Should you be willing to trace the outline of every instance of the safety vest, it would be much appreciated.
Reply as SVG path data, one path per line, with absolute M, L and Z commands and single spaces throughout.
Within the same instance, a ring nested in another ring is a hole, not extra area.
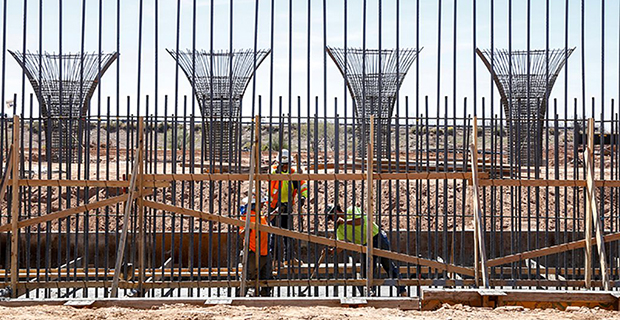
M 265 257 L 268 253 L 268 233 L 261 230 L 259 239 L 260 245 L 260 255 Z M 249 250 L 255 252 L 256 252 L 256 235 L 255 230 L 251 229 L 249 236 Z M 255 223 L 256 219 L 256 214 L 254 210 L 251 210 L 250 219 L 251 226 Z M 263 225 L 267 225 L 267 221 L 265 217 L 261 214 L 259 222 Z M 241 216 L 241 220 L 245 221 L 247 213 Z M 244 228 L 242 225 L 239 230 L 243 232 Z
M 297 195 L 298 189 L 302 197 L 307 197 L 307 185 L 305 180 L 297 181 L 277 181 L 273 180 L 270 184 L 269 194 L 270 208 L 276 208 L 278 202 L 283 203 L 289 203 L 289 195 L 293 204 Z M 274 164 L 271 169 L 271 173 L 274 174 L 278 173 L 278 164 Z M 295 168 L 289 167 L 290 172 L 293 174 L 295 173 Z M 287 174 L 289 172 L 280 172 L 283 174 Z

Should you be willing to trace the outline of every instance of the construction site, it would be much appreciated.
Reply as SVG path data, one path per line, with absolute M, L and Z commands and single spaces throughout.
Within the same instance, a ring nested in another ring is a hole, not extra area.
M 555 313 L 528 313 L 530 309 L 578 310 L 576 317 L 616 317 L 620 302 L 620 119 L 615 106 L 620 80 L 617 52 L 620 34 L 603 21 L 618 19 L 618 4 L 598 4 L 603 22 L 587 20 L 583 2 L 566 1 L 563 21 L 550 16 L 549 4 L 514 5 L 509 1 L 449 1 L 432 5 L 435 42 L 425 43 L 420 31 L 420 4 L 378 0 L 354 4 L 294 3 L 248 1 L 247 9 L 232 1 L 154 2 L 133 7 L 90 1 L 60 1 L 56 4 L 4 2 L 0 121 L 0 309 L 8 315 L 40 307 L 47 316 L 76 317 L 72 310 L 60 315 L 54 307 L 158 309 L 143 317 L 174 318 L 182 314 L 210 318 L 219 313 L 231 318 L 253 308 L 282 307 L 292 319 L 305 316 L 298 306 L 333 319 L 343 318 L 321 307 L 386 307 L 397 312 L 384 315 L 360 308 L 357 316 L 371 318 L 418 316 L 431 318 L 477 315 L 476 307 L 499 309 L 489 317 L 513 317 L 520 311 L 530 318 L 559 316 Z M 22 40 L 8 30 L 13 22 L 7 14 L 13 6 L 23 14 Z M 599 48 L 583 45 L 587 22 L 601 29 Z M 43 16 L 57 24 L 56 45 L 49 44 L 42 27 Z M 254 34 L 245 47 L 235 43 L 233 25 Z M 122 29 L 123 9 L 137 16 L 136 30 Z M 75 9 L 77 30 L 62 26 Z M 293 36 L 294 16 L 308 25 Z M 342 23 L 341 33 L 329 30 L 328 18 Z M 361 29 L 349 25 L 350 16 L 360 17 Z M 459 35 L 456 28 L 465 22 L 472 29 Z M 495 22 L 507 16 L 508 33 Z M 217 308 L 202 316 L 195 306 Z M 230 20 L 214 27 L 218 14 Z M 427 310 L 434 313 L 399 313 L 405 310 Z M 569 28 L 582 37 L 569 41 Z M 539 10 L 544 19 L 538 22 L 531 11 Z M 122 316 L 95 311 L 90 316 Z M 526 29 L 527 38 L 512 41 Z M 585 82 L 601 91 L 586 91 Z M 58 16 L 45 16 L 52 6 Z M 556 23 L 561 34 L 548 31 Z M 457 48 L 467 46 L 465 58 Z M 277 32 L 279 23 L 289 29 Z

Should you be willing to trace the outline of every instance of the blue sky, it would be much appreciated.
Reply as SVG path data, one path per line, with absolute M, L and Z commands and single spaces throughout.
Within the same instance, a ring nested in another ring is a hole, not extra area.
M 319 97 L 319 114 L 323 114 L 323 98 L 326 92 L 328 115 L 344 114 L 344 81 L 331 59 L 324 60 L 323 26 L 326 25 L 327 45 L 344 46 L 344 0 L 326 0 L 326 24 L 323 17 L 324 0 L 310 0 L 310 95 L 307 90 L 308 66 L 308 0 L 293 0 L 292 11 L 287 0 L 274 0 L 274 26 L 273 67 L 269 56 L 256 73 L 256 91 L 249 85 L 244 101 L 244 115 L 250 114 L 253 93 L 263 96 L 263 114 L 268 114 L 270 96 L 276 108 L 279 95 L 288 109 L 289 27 L 289 12 L 292 12 L 292 99 L 296 110 L 296 97 L 301 95 L 302 115 L 306 114 L 308 95 L 313 111 L 315 98 Z M 427 94 L 433 115 L 437 107 L 437 65 L 439 56 L 440 80 L 439 92 L 442 114 L 444 96 L 448 96 L 450 115 L 455 91 L 458 116 L 463 116 L 463 98 L 468 97 L 468 113 L 473 113 L 474 76 L 473 17 L 474 0 L 441 0 L 441 37 L 438 42 L 439 2 L 420 0 L 419 45 L 424 48 L 419 56 L 419 88 L 421 105 Z M 602 28 L 601 0 L 585 1 L 585 48 L 581 44 L 581 0 L 568 0 L 568 46 L 577 48 L 568 61 L 568 66 L 559 76 L 551 96 L 558 99 L 559 108 L 564 109 L 564 96 L 567 91 L 570 111 L 575 97 L 582 105 L 582 53 L 584 53 L 587 115 L 591 113 L 591 96 L 597 99 L 596 114 L 600 113 L 603 80 L 606 118 L 610 116 L 610 100 L 619 98 L 619 25 L 620 9 L 618 1 L 605 1 L 604 51 L 601 46 Z M 157 100 L 163 111 L 163 95 L 168 94 L 171 105 L 175 92 L 175 61 L 165 52 L 165 48 L 175 48 L 177 39 L 176 18 L 178 7 L 175 0 L 144 0 L 140 90 L 144 105 L 144 95 L 149 94 L 152 108 L 155 85 L 155 51 L 159 56 L 158 72 L 159 88 Z M 192 49 L 194 5 L 196 9 L 196 48 L 209 50 L 212 33 L 214 50 L 228 49 L 230 45 L 230 2 L 226 0 L 180 0 L 180 49 Z M 43 51 L 59 52 L 59 7 L 62 3 L 62 52 L 78 52 L 81 46 L 82 0 L 43 0 L 42 31 Z M 138 34 L 139 0 L 122 0 L 120 8 L 120 92 L 121 110 L 125 110 L 126 96 L 131 96 L 133 111 L 138 90 Z M 256 0 L 233 0 L 233 48 L 238 49 L 253 48 Z M 24 1 L 8 0 L 6 38 L 8 49 L 21 51 L 23 47 Z M 416 0 L 400 0 L 399 39 L 401 47 L 416 47 Z M 566 0 L 549 0 L 549 48 L 564 48 Z M 101 40 L 104 53 L 116 50 L 117 0 L 102 0 Z M 546 1 L 531 0 L 530 45 L 532 49 L 544 49 L 546 41 Z M 512 49 L 527 49 L 527 0 L 512 0 Z M 347 0 L 347 42 L 350 47 L 362 47 L 363 0 Z M 381 47 L 387 49 L 396 47 L 396 0 L 382 0 L 381 5 Z M 490 49 L 491 29 L 490 8 L 491 0 L 476 0 L 476 46 Z M 99 30 L 99 0 L 86 0 L 86 25 L 84 45 L 86 51 L 92 52 L 98 50 Z M 494 0 L 494 38 L 496 48 L 508 48 L 508 0 Z M 26 4 L 26 49 L 39 52 L 39 1 L 28 0 Z M 258 48 L 270 48 L 271 22 L 271 0 L 258 0 Z M 379 36 L 378 0 L 367 0 L 366 42 L 367 48 L 377 48 Z M 485 96 L 488 116 L 492 88 L 488 71 L 476 56 L 477 109 L 482 113 L 481 98 Z M 17 92 L 20 105 L 22 90 L 22 72 L 13 58 L 7 55 L 5 92 L 8 98 Z M 91 111 L 95 112 L 99 103 L 104 104 L 108 95 L 116 102 L 116 63 L 102 78 L 101 101 L 97 91 L 93 97 Z M 401 92 L 400 114 L 404 114 L 404 97 L 409 95 L 411 111 L 415 108 L 416 82 L 416 63 L 405 79 Z M 190 95 L 191 89 L 185 75 L 179 73 L 179 96 Z M 155 48 L 155 1 L 159 7 L 158 23 L 159 43 Z M 454 44 L 454 1 L 456 1 L 456 50 Z M 495 90 L 495 112 L 499 113 L 499 95 Z M 273 69 L 273 93 L 268 84 Z M 602 56 L 604 52 L 605 75 L 602 79 Z M 213 7 L 214 27 L 211 33 L 211 7 Z M 30 84 L 25 82 L 26 95 L 32 92 Z M 564 86 L 564 73 L 568 71 L 568 87 Z M 338 109 L 334 109 L 334 98 L 338 98 Z M 452 73 L 456 69 L 456 83 Z M 456 68 L 452 62 L 456 55 Z M 351 114 L 350 104 L 346 113 Z

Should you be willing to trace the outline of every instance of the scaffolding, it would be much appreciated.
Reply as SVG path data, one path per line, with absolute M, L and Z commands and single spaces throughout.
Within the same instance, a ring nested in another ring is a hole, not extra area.
M 211 158 L 237 163 L 239 159 L 240 131 L 241 102 L 245 91 L 253 74 L 270 52 L 270 49 L 254 51 L 249 49 L 230 52 L 226 51 L 208 52 L 203 50 L 199 51 L 184 51 L 166 50 L 173 57 L 186 75 L 192 86 L 204 119 L 203 146 L 208 151 Z
M 89 102 L 104 73 L 118 57 L 118 53 L 87 53 L 63 54 L 37 53 L 13 51 L 8 51 L 14 57 L 30 81 L 40 106 L 40 114 L 43 121 L 46 133 L 47 147 L 49 151 L 49 160 L 57 162 L 76 162 L 83 146 L 81 144 L 84 125 L 80 119 L 87 114 Z
M 375 154 L 379 159 L 389 154 L 389 144 L 391 131 L 390 125 L 394 107 L 400 87 L 410 67 L 415 60 L 419 52 L 415 49 L 382 49 L 336 48 L 327 46 L 326 50 L 339 69 L 343 76 L 354 102 L 354 108 L 358 123 L 362 125 L 362 131 L 357 133 L 362 141 L 367 142 L 369 134 L 370 115 L 375 115 Z M 359 150 L 360 157 L 365 157 L 366 150 L 364 142 Z
M 547 109 L 548 97 L 559 74 L 574 48 L 566 49 L 516 51 L 500 50 L 484 50 L 476 49 L 477 54 L 482 60 L 490 72 L 501 96 L 501 100 L 507 120 L 510 140 L 510 156 L 512 165 L 532 166 L 539 167 L 542 162 L 542 143 L 543 124 Z

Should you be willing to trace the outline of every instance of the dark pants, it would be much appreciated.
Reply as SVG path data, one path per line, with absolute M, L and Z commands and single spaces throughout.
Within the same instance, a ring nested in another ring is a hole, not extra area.
M 399 271 L 396 265 L 388 258 L 382 257 L 373 256 L 374 263 L 373 266 L 376 267 L 378 261 L 386 272 L 387 272 L 388 276 L 394 279 L 400 279 Z M 388 251 L 391 250 L 391 246 L 386 234 L 381 230 L 378 234 L 373 237 L 373 247 L 376 248 L 386 250 Z M 366 276 L 366 254 L 362 254 L 361 268 L 361 272 L 362 276 Z M 398 294 L 406 292 L 406 288 L 403 286 L 397 286 Z
M 259 257 L 259 266 L 258 271 L 260 279 L 259 280 L 272 280 L 271 257 L 269 253 L 268 255 Z M 256 253 L 253 251 L 249 251 L 248 260 L 247 280 L 256 280 L 257 269 L 256 266 Z M 261 287 L 260 290 L 259 295 L 265 297 L 270 296 L 271 292 L 271 288 L 267 287 Z M 246 293 L 240 296 L 244 297 Z
M 287 261 L 294 257 L 294 251 L 293 253 L 292 243 L 288 237 L 283 237 L 279 236 L 271 235 L 269 242 L 269 247 L 270 251 L 274 253 L 278 261 Z M 286 203 L 282 203 L 277 213 L 273 213 L 277 215 L 276 216 L 273 221 L 273 225 L 280 228 L 291 230 L 293 229 L 293 218 L 291 215 L 292 210 L 292 206 L 290 206 Z M 279 243 L 281 238 L 283 243 L 282 250 L 282 257 L 275 251 L 275 242 L 278 241 Z M 270 210 L 274 211 L 275 209 Z

